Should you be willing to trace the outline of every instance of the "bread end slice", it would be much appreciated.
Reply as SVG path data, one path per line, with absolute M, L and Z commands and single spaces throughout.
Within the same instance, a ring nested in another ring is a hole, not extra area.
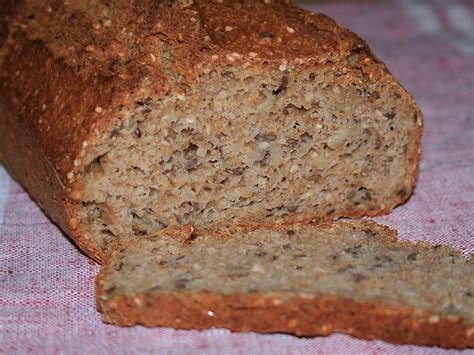
M 381 339 L 393 343 L 438 346 L 450 348 L 474 347 L 474 313 L 473 282 L 474 269 L 471 261 L 447 246 L 431 247 L 424 244 L 414 244 L 396 239 L 396 232 L 372 222 L 351 222 L 320 225 L 280 225 L 228 227 L 213 231 L 165 230 L 155 237 L 145 238 L 115 250 L 97 278 L 97 304 L 105 322 L 123 326 L 143 325 L 171 327 L 185 329 L 202 329 L 221 327 L 237 331 L 252 331 L 264 333 L 287 333 L 302 336 L 322 336 L 337 332 L 365 339 Z

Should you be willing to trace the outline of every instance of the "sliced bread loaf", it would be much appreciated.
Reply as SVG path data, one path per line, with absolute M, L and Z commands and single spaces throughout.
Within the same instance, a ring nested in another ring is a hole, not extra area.
M 396 240 L 396 232 L 371 222 L 352 222 L 321 226 L 305 225 L 228 227 L 217 231 L 194 232 L 190 229 L 179 232 L 164 230 L 156 237 L 147 237 L 114 251 L 102 269 L 97 279 L 97 303 L 105 321 L 123 326 L 139 324 L 147 326 L 163 326 L 190 329 L 203 329 L 213 327 L 224 327 L 237 331 L 282 332 L 305 336 L 327 335 L 336 331 L 367 339 L 379 338 L 391 342 L 461 348 L 474 346 L 474 265 L 471 259 L 466 259 L 458 252 L 447 246 L 431 246 Z
M 112 1 L 42 1 L 3 2 L 0 6 L 5 21 L 0 22 L 0 63 L 1 91 L 13 115 L 0 115 L 0 159 L 52 218 L 90 255 L 98 260 L 103 259 L 114 240 L 156 233 L 161 228 L 192 223 L 198 227 L 225 220 L 272 219 L 284 221 L 330 219 L 387 213 L 410 196 L 415 184 L 419 159 L 423 116 L 412 98 L 358 36 L 336 24 L 332 19 L 278 0 Z

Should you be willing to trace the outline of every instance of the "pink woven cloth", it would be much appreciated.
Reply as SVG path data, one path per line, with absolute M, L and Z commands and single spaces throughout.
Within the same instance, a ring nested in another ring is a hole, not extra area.
M 141 327 L 122 329 L 102 323 L 94 305 L 94 279 L 98 269 L 44 215 L 21 188 L 0 168 L 0 353 L 23 353 L 30 352 L 50 354 L 61 353 L 206 353 L 213 354 L 256 353 L 309 353 L 393 353 L 439 353 L 441 349 L 411 346 L 396 346 L 380 341 L 365 341 L 342 335 L 314 338 L 300 338 L 287 335 L 261 335 L 253 333 L 234 333 L 221 329 L 202 331 L 181 331 L 165 328 L 148 329 Z M 415 97 L 425 115 L 426 127 L 423 139 L 423 156 L 418 187 L 409 202 L 377 220 L 398 229 L 402 238 L 449 244 L 469 255 L 474 251 L 474 1 L 448 0 L 426 1 L 403 0 L 394 2 L 382 1 L 335 3 L 307 6 L 314 10 L 328 14 L 366 39 L 374 51 Z

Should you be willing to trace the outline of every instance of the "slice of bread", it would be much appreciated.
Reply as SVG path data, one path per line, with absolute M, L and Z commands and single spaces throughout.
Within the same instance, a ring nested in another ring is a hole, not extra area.
M 0 160 L 56 223 L 64 229 L 89 256 L 101 261 L 116 239 L 153 234 L 165 227 L 183 225 L 189 222 L 201 227 L 227 220 L 261 220 L 308 221 L 386 214 L 409 197 L 415 185 L 419 162 L 422 115 L 413 99 L 357 35 L 341 27 L 325 15 L 305 11 L 285 1 L 225 0 L 110 2 L 94 1 L 19 1 L 8 7 L 8 15 L 0 24 L 0 63 L 1 91 L 13 115 L 0 115 Z
M 147 237 L 117 248 L 103 266 L 97 280 L 97 303 L 105 321 L 123 326 L 140 325 L 198 329 L 225 327 L 236 331 L 281 332 L 304 336 L 327 335 L 336 331 L 367 339 L 379 338 L 391 342 L 461 348 L 474 346 L 474 267 L 472 259 L 466 259 L 458 252 L 447 246 L 431 246 L 397 240 L 395 231 L 371 222 L 360 221 L 327 225 L 272 225 L 225 227 L 218 230 L 193 231 L 191 227 L 180 231 L 165 229 L 155 237 Z

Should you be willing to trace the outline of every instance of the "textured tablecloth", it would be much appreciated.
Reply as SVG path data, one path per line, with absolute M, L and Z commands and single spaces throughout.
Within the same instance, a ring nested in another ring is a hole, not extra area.
M 396 346 L 379 341 L 365 341 L 342 335 L 308 339 L 284 335 L 260 335 L 252 333 L 234 333 L 220 329 L 205 331 L 178 331 L 171 329 L 148 329 L 141 327 L 122 329 L 102 324 L 94 303 L 94 278 L 98 270 L 44 215 L 19 186 L 0 168 L 0 352 L 9 353 L 37 352 L 42 353 L 207 353 L 215 354 L 236 353 L 418 353 L 442 352 L 441 349 L 410 346 Z M 423 156 L 418 187 L 409 202 L 395 210 L 391 215 L 376 219 L 398 229 L 402 238 L 450 244 L 467 254 L 474 253 L 474 1 L 451 0 L 425 1 L 395 1 L 340 2 L 304 6 L 328 14 L 366 39 L 378 57 L 385 61 L 392 72 L 415 97 L 425 115 L 426 127 L 423 139 Z

